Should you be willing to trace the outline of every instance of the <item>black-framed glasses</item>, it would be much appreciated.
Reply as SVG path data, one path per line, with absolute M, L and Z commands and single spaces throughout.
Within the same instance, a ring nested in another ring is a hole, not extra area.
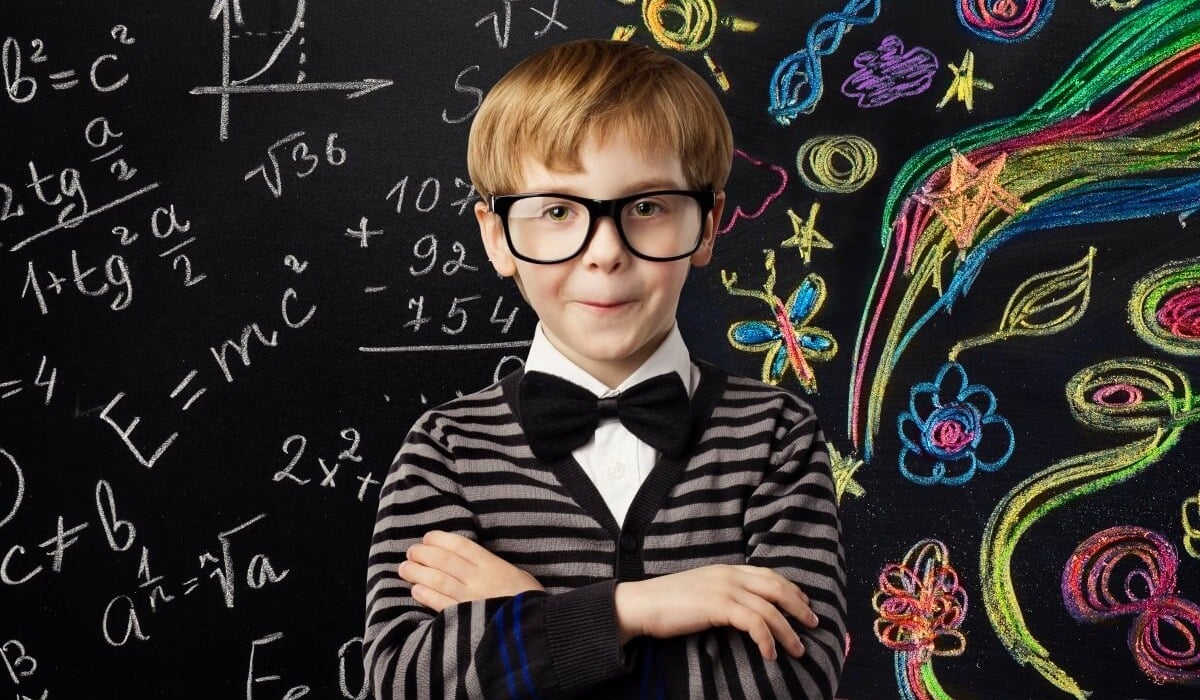
M 686 258 L 698 249 L 703 235 L 705 218 L 715 205 L 716 193 L 711 191 L 675 190 L 656 190 L 608 200 L 601 200 L 560 193 L 533 193 L 490 196 L 489 209 L 500 217 L 508 244 L 515 257 L 531 263 L 551 264 L 573 259 L 585 248 L 594 232 L 596 222 L 602 215 L 612 218 L 622 242 L 633 255 L 649 261 L 664 262 Z

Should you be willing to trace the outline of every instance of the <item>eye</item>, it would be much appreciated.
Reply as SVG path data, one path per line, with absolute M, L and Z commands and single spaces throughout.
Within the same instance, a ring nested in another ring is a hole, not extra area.
M 550 219 L 557 222 L 565 221 L 570 218 L 571 212 L 570 208 L 562 204 L 548 207 L 544 210 L 544 215 Z
M 634 203 L 631 208 L 633 215 L 640 217 L 649 217 L 663 212 L 663 207 L 659 202 L 648 200 L 641 200 Z

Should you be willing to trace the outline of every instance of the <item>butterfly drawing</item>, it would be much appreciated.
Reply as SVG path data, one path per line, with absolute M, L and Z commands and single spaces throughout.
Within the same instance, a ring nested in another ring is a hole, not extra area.
M 809 273 L 784 303 L 773 292 L 775 278 L 773 255 L 768 254 L 767 266 L 770 273 L 762 291 L 736 289 L 736 275 L 723 275 L 726 288 L 732 294 L 758 298 L 769 305 L 774 318 L 765 320 L 741 320 L 731 325 L 728 331 L 729 342 L 736 348 L 746 352 L 765 353 L 761 375 L 762 381 L 775 385 L 780 383 L 790 367 L 805 390 L 810 393 L 816 393 L 817 381 L 811 363 L 828 361 L 837 354 L 837 342 L 827 330 L 808 325 L 820 309 L 826 296 L 825 282 L 817 273 Z

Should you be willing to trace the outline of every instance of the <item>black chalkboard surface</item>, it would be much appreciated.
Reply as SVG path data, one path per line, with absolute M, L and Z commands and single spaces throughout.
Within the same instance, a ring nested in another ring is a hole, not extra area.
M 10 0 L 0 7 L 3 83 L 0 126 L 0 693 L 13 698 L 367 698 L 360 649 L 366 556 L 379 484 L 406 430 L 423 410 L 519 368 L 536 320 L 513 286 L 491 272 L 476 233 L 463 153 L 471 117 L 488 87 L 521 58 L 556 41 L 613 36 L 661 47 L 709 78 L 729 111 L 738 150 L 715 261 L 690 279 L 678 318 L 691 349 L 712 362 L 795 389 L 816 404 L 835 458 L 850 573 L 850 640 L 841 698 L 1194 698 L 1200 678 L 1200 504 L 1195 431 L 1200 299 L 1200 13 L 1189 0 L 761 3 L 727 0 L 570 0 L 83 2 Z

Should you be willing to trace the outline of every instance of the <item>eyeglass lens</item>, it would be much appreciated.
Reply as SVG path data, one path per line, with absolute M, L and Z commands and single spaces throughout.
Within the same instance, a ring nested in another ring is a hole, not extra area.
M 537 261 L 555 261 L 571 257 L 581 250 L 593 225 L 588 207 L 582 203 L 552 196 L 531 196 L 514 201 L 508 212 L 508 229 L 512 246 L 518 254 Z M 652 258 L 669 258 L 688 254 L 694 249 L 702 231 L 701 205 L 694 197 L 682 194 L 652 194 L 627 203 L 620 211 L 619 225 L 627 244 L 635 253 Z

